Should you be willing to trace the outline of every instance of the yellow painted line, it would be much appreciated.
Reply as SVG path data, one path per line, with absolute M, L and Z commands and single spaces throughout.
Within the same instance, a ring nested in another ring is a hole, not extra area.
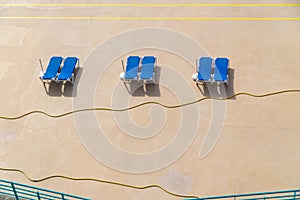
M 287 18 L 289 17 L 283 18 L 238 18 L 214 18 L 188 17 L 108 17 L 86 16 L 0 16 L 0 20 L 9 19 L 14 20 L 12 19 L 37 20 L 95 20 L 112 21 L 117 20 L 148 21 L 300 21 L 300 18 Z
M 141 3 L 133 4 L 75 4 L 45 4 L 12 4 L 7 3 L 5 4 L 0 4 L 0 6 L 5 6 L 24 7 L 28 6 L 37 7 L 299 7 L 300 5 L 300 4 L 229 4 L 182 4 L 178 3 L 164 4 L 139 4 Z

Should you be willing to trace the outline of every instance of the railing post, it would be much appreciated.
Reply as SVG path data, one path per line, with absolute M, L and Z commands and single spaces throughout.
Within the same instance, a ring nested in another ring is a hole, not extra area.
M 297 193 L 296 195 L 297 192 L 295 190 L 294 195 L 294 199 L 296 199 Z
M 64 195 L 62 192 L 61 197 L 62 195 L 62 200 L 65 200 Z
M 16 189 L 15 188 L 14 183 L 12 181 L 11 184 L 13 191 L 15 195 L 16 200 L 19 200 Z
M 41 200 L 39 193 L 40 192 L 37 192 L 37 196 L 38 200 Z

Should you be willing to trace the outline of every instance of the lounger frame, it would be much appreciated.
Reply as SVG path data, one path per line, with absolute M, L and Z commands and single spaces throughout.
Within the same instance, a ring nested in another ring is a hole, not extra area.
M 207 56 L 205 57 L 201 57 L 197 60 L 196 65 L 197 73 L 194 73 L 192 76 L 193 81 L 196 81 L 194 82 L 199 83 L 212 82 L 213 78 L 212 69 L 213 71 L 214 63 L 214 59 L 211 57 L 207 57 Z M 210 68 L 210 78 L 208 79 L 198 79 L 199 69 L 202 66 L 198 66 L 200 65 L 200 59 L 202 58 L 210 58 L 212 62 Z
M 75 70 L 79 68 L 79 58 L 75 57 L 73 57 L 77 59 L 77 61 L 76 61 L 74 69 L 70 77 L 71 78 L 59 80 L 58 78 L 60 74 L 61 73 L 58 73 L 56 79 L 54 80 L 58 83 L 65 83 L 69 82 L 73 85 L 75 81 Z M 64 61 L 68 58 L 70 57 L 67 57 Z M 62 66 L 62 69 L 60 70 L 62 70 L 64 66 Z
M 51 81 L 55 81 L 59 70 L 61 66 L 63 59 L 61 56 L 52 56 L 49 61 L 47 68 L 45 72 L 44 71 L 40 71 L 39 76 L 40 80 L 45 83 L 46 81 L 46 83 L 50 83 Z M 50 65 L 53 60 L 54 59 L 60 59 L 60 62 L 59 63 L 55 63 L 55 64 L 59 64 L 59 66 L 53 66 L 57 68 L 56 69 L 55 68 L 54 73 L 52 77 L 48 79 L 45 79 L 44 76 L 47 72 L 48 68 L 51 67 L 49 68 L 54 67 Z M 42 65 L 41 61 L 40 59 L 40 64 Z
M 129 82 L 130 83 L 132 81 L 137 81 L 138 79 L 138 74 L 140 70 L 140 61 L 140 59 L 141 61 L 140 56 L 136 56 L 140 58 L 139 63 L 137 68 L 138 68 L 137 70 L 136 77 L 132 78 L 126 78 L 125 76 L 127 68 L 128 63 L 128 59 L 131 57 L 134 57 L 132 56 L 128 56 L 127 58 L 126 67 L 125 71 L 121 72 L 120 75 L 120 79 L 125 82 Z
M 143 69 L 143 64 L 141 64 L 140 72 L 139 73 L 138 78 L 139 82 L 142 82 L 143 84 L 154 83 L 155 83 L 155 78 L 156 80 L 155 73 L 157 65 L 157 58 L 154 56 L 145 56 L 142 58 L 149 57 L 154 57 L 155 61 L 153 64 L 154 65 L 152 77 L 148 79 L 142 79 L 141 77 L 141 73 Z M 142 61 L 144 59 L 141 59 L 141 63 Z
M 212 78 L 213 82 L 219 83 L 223 83 L 227 85 L 228 84 L 229 76 L 228 72 L 230 64 L 230 59 L 226 57 L 217 57 L 215 60 L 219 58 L 219 59 L 222 58 L 229 60 L 228 61 L 227 69 L 226 74 L 226 79 L 224 80 L 216 80 L 214 79 L 216 67 L 216 65 L 214 65 L 214 69 L 213 80 Z

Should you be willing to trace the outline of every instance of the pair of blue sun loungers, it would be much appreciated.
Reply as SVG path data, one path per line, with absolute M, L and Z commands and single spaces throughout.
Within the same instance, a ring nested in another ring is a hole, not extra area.
M 214 60 L 213 58 L 209 57 L 200 57 L 199 60 L 197 68 L 197 73 L 193 74 L 193 80 L 197 82 L 208 82 L 212 83 L 217 82 L 228 84 L 228 78 L 229 59 L 227 58 L 223 58 L 219 57 Z
M 148 82 L 153 83 L 155 82 L 155 73 L 156 61 L 156 57 L 152 56 L 144 56 L 142 59 L 138 56 L 130 56 L 127 58 L 126 69 L 124 73 L 123 71 L 120 75 L 120 79 L 124 81 L 129 81 L 135 80 L 148 83 Z
M 61 58 L 63 57 L 53 56 L 50 60 L 47 68 L 45 72 L 41 72 L 39 77 L 44 83 L 44 81 L 49 82 L 53 81 L 60 82 L 69 82 L 74 85 L 74 73 L 75 67 L 79 65 L 79 59 L 76 57 L 68 57 L 65 59 Z M 62 64 L 63 61 L 63 66 Z

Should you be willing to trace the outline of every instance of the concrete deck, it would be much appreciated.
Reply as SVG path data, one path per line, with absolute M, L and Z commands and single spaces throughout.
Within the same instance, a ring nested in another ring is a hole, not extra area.
M 91 107 L 109 107 L 120 108 L 148 101 L 155 101 L 170 105 L 180 104 L 208 96 L 223 97 L 242 92 L 260 94 L 289 89 L 299 89 L 300 21 L 282 20 L 251 21 L 243 20 L 126 20 L 75 19 L 76 16 L 109 17 L 162 17 L 181 18 L 234 17 L 299 18 L 300 7 L 106 7 L 32 6 L 0 6 L 0 88 L 1 116 L 17 116 L 33 110 L 41 110 L 53 114 L 59 114 L 79 108 Z M 30 177 L 37 179 L 56 174 L 78 177 L 91 177 L 140 186 L 158 184 L 174 193 L 201 196 L 300 188 L 300 126 L 300 93 L 290 93 L 263 98 L 240 96 L 226 102 L 208 100 L 182 108 L 166 109 L 159 106 L 148 105 L 125 112 L 100 111 L 79 113 L 59 118 L 52 118 L 39 114 L 34 114 L 12 121 L 0 119 L 0 167 L 23 169 Z M 156 189 L 139 190 L 88 181 L 72 181 L 61 179 L 53 179 L 38 183 L 30 183 L 23 175 L 11 172 L 0 171 L 0 178 L 96 199 L 179 199 Z M 195 59 L 207 55 L 214 57 L 225 56 L 231 60 L 230 81 L 227 91 L 218 86 L 197 87 L 191 77 L 195 70 Z M 159 84 L 142 88 L 135 84 L 125 85 L 120 81 L 121 63 L 129 55 L 156 55 L 158 63 L 157 71 Z M 77 74 L 75 86 L 62 87 L 54 84 L 43 86 L 38 77 L 40 71 L 39 60 L 41 58 L 45 69 L 50 58 L 55 55 L 76 56 L 80 59 L 80 68 Z M 43 3 L 111 3 L 107 1 L 43 1 Z M 46 19 L 2 19 L 7 16 L 38 16 Z M 51 19 L 46 16 L 70 16 L 74 19 Z M 178 1 L 173 3 L 211 3 L 200 1 Z M 271 3 L 300 3 L 292 0 Z M 245 3 L 231 0 L 217 3 Z M 120 1 L 115 3 L 138 3 L 138 1 Z M 25 3 L 22 1 L 7 1 L 7 3 Z M 146 3 L 163 3 L 155 0 Z M 264 0 L 254 3 L 270 3 Z

